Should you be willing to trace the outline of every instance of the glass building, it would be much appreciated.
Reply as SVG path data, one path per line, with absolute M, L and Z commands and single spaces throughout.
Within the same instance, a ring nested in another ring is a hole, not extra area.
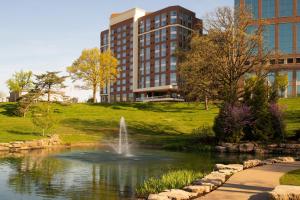
M 256 26 L 264 26 L 263 41 L 263 49 L 274 52 L 274 59 L 271 61 L 273 65 L 273 70 L 272 74 L 280 73 L 281 74 L 288 74 L 289 84 L 283 96 L 288 97 L 300 96 L 300 0 L 235 0 L 235 6 L 238 7 L 240 6 L 249 9 L 253 17 L 253 23 L 249 29 L 250 29 Z

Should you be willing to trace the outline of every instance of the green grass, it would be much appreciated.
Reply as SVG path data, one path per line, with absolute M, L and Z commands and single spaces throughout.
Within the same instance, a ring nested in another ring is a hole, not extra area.
M 179 170 L 177 171 L 172 171 L 165 174 L 158 178 L 154 178 L 154 177 L 148 179 L 141 185 L 137 188 L 136 193 L 141 197 L 146 197 L 150 194 L 152 193 L 153 194 L 161 192 L 167 189 L 183 188 L 185 186 L 189 185 L 194 181 L 199 178 L 203 178 L 203 174 L 188 170 Z
M 285 185 L 291 185 L 300 186 L 300 169 L 298 170 L 292 171 L 287 173 L 280 178 L 280 184 Z
M 204 110 L 203 104 L 189 103 L 122 103 L 110 105 L 106 104 L 77 104 L 67 105 L 53 104 L 55 111 L 55 117 L 59 122 L 53 133 L 59 134 L 65 143 L 85 142 L 97 142 L 108 138 L 117 136 L 120 116 L 124 116 L 128 126 L 130 137 L 133 137 L 137 142 L 170 147 L 174 145 L 180 147 L 187 141 L 193 140 L 195 135 L 191 134 L 193 130 L 204 125 L 208 126 L 212 126 L 214 119 L 218 112 L 218 108 L 212 105 L 209 111 Z M 32 123 L 30 117 L 25 118 L 12 116 L 11 113 L 15 106 L 13 103 L 0 103 L 0 142 L 4 142 L 20 140 L 31 140 L 41 138 L 40 131 L 35 128 Z M 280 100 L 280 103 L 287 106 L 286 114 L 287 118 L 287 130 L 290 135 L 300 127 L 300 98 Z

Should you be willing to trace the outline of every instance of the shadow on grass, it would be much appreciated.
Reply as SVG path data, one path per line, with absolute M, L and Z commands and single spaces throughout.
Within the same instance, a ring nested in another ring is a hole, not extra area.
M 15 112 L 17 107 L 17 104 L 8 103 L 6 104 L 0 104 L 0 109 L 3 109 L 2 113 L 1 111 L 0 114 L 8 116 L 15 116 Z
M 204 110 L 204 108 L 202 104 L 196 105 L 197 104 L 179 103 L 169 103 L 171 102 L 165 103 L 153 103 L 149 102 L 151 103 L 116 103 L 110 104 L 106 103 L 96 104 L 89 104 L 87 105 L 94 106 L 100 106 L 118 110 L 136 110 L 158 112 L 167 112 L 194 113 L 198 110 Z
M 37 136 L 41 136 L 41 133 L 35 132 L 29 132 L 23 131 L 11 130 L 6 131 L 11 134 L 18 135 L 28 135 Z

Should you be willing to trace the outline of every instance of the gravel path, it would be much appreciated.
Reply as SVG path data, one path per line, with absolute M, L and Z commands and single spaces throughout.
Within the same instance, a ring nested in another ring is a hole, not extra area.
M 267 193 L 275 188 L 275 186 L 279 185 L 279 180 L 282 175 L 289 171 L 295 170 L 300 168 L 300 162 L 294 162 L 296 163 L 266 165 L 245 170 L 238 173 L 232 176 L 224 185 L 220 187 L 216 190 L 202 197 L 198 198 L 198 200 L 248 200 L 246 199 L 255 200 L 263 200 L 267 199 Z

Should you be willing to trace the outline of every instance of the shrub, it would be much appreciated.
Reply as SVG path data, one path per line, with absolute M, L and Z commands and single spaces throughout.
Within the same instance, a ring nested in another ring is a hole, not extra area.
M 273 138 L 274 140 L 281 141 L 285 139 L 285 128 L 286 126 L 284 122 L 284 118 L 283 107 L 278 105 L 279 104 L 271 103 L 269 109 L 271 122 L 273 130 Z
M 196 180 L 198 178 L 202 178 L 203 174 L 201 173 L 188 170 L 178 170 L 176 171 L 172 171 L 165 174 L 158 178 L 151 177 L 142 184 L 136 190 L 137 195 L 141 197 L 145 197 L 152 193 L 158 193 L 163 191 L 164 190 L 169 189 L 182 188 L 192 183 L 192 181 Z
M 250 124 L 251 115 L 250 108 L 247 106 L 243 105 L 237 106 L 225 104 L 220 110 L 219 114 L 215 119 L 215 121 L 213 129 L 215 132 L 217 138 L 222 141 L 231 142 L 239 142 L 242 138 L 244 136 L 244 132 L 243 131 L 244 127 Z

